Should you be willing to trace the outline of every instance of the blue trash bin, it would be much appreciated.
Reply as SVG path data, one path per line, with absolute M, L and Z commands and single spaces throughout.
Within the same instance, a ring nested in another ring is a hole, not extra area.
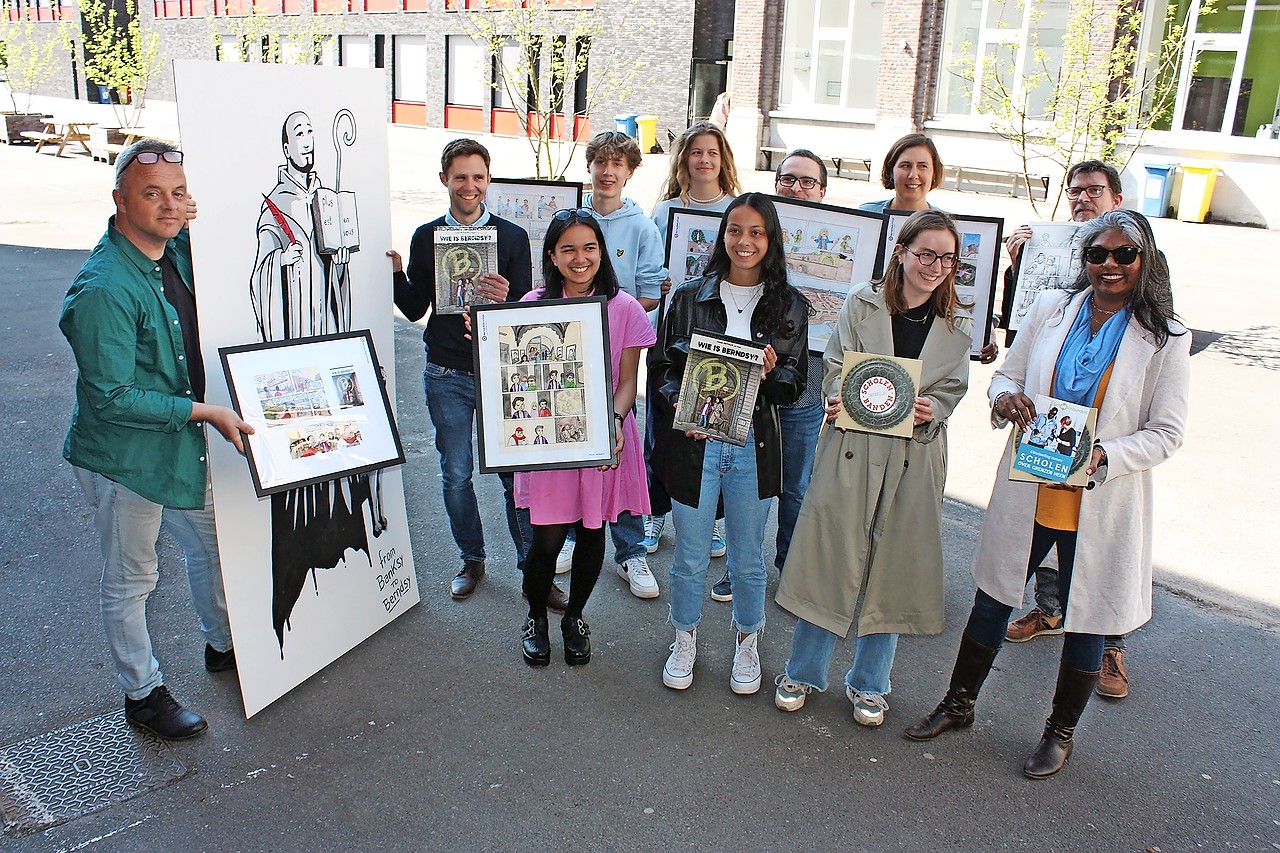
M 96 103 L 103 104 L 110 104 L 110 93 L 108 87 L 104 85 L 97 85 L 98 95 Z
M 620 114 L 615 116 L 616 131 L 627 135 L 633 138 L 638 138 L 638 114 Z
M 1175 170 L 1178 164 L 1163 164 L 1149 163 L 1144 167 L 1148 173 L 1144 184 L 1141 211 L 1147 217 L 1165 218 L 1169 215 Z

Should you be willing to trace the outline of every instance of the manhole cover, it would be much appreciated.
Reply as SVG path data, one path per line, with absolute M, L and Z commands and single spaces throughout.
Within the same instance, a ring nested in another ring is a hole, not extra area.
M 136 730 L 125 721 L 122 709 L 4 747 L 0 752 L 0 809 L 4 833 L 23 834 L 39 831 L 107 807 L 182 778 L 191 772 L 166 742 L 153 735 Z

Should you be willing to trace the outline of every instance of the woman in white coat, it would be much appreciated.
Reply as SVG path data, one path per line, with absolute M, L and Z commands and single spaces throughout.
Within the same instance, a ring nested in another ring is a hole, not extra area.
M 1105 635 L 1128 633 L 1148 621 L 1151 611 L 1152 468 L 1172 455 L 1182 443 L 1187 418 L 1191 335 L 1174 317 L 1168 267 L 1144 216 L 1118 209 L 1082 225 L 1079 235 L 1085 266 L 1070 289 L 1039 295 L 989 390 L 994 428 L 1011 422 L 1026 430 L 1036 415 L 1033 398 L 1038 393 L 1099 409 L 1086 489 L 1008 481 L 1009 451 L 1002 459 L 973 562 L 977 590 L 947 694 L 934 712 L 906 730 L 907 737 L 923 740 L 973 724 L 975 700 L 1003 640 L 1012 608 L 1021 607 L 1026 582 L 1051 548 L 1057 547 L 1066 633 L 1053 703 L 1041 740 L 1024 765 L 1024 774 L 1039 779 L 1059 772 L 1071 753 L 1073 732 L 1098 678 Z

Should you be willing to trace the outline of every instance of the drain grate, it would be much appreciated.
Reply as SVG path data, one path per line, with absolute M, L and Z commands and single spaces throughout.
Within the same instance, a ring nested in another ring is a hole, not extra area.
M 0 748 L 0 809 L 4 833 L 19 835 L 39 831 L 131 798 L 185 777 L 190 771 L 166 742 L 151 734 L 136 730 L 125 721 L 123 709 Z

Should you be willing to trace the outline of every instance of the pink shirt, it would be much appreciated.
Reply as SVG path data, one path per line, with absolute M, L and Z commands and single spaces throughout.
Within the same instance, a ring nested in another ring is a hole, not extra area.
M 592 467 L 584 468 L 517 472 L 515 476 L 515 498 L 518 506 L 530 508 L 532 524 L 544 525 L 570 523 L 581 520 L 588 528 L 599 528 L 606 522 L 614 522 L 623 511 L 648 515 L 650 508 L 641 441 L 633 412 L 627 412 L 622 425 L 624 441 L 617 469 L 602 471 Z M 648 348 L 656 343 L 656 335 L 645 311 L 634 297 L 621 290 L 608 304 L 607 310 L 613 383 L 612 393 L 617 388 L 623 350 L 635 347 Z M 543 290 L 536 290 L 523 297 L 522 301 L 532 301 L 542 296 Z

